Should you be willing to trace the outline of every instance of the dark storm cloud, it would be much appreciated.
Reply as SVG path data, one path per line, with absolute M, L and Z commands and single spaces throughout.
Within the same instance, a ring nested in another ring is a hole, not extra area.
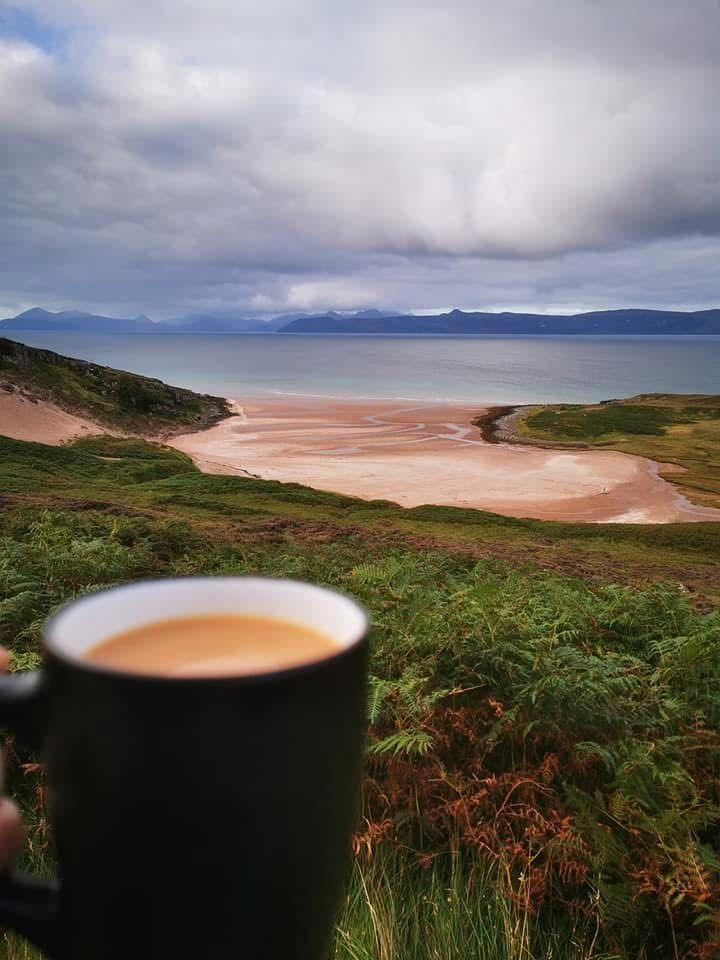
M 364 3 L 278 0 L 263 5 L 235 0 L 27 0 L 0 44 L 0 305 L 9 312 L 34 303 L 170 315 L 198 309 L 273 310 L 378 304 L 400 307 L 519 306 L 558 308 L 628 304 L 702 305 L 720 300 L 714 275 L 720 246 L 720 116 L 715 106 L 720 80 L 720 5 L 714 0 L 635 1 L 543 0 Z

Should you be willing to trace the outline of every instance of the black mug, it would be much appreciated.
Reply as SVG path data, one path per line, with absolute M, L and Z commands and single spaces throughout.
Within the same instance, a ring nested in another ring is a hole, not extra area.
M 11 873 L 0 878 L 0 921 L 21 933 L 55 960 L 325 960 L 349 859 L 350 838 L 358 807 L 365 708 L 368 619 L 352 599 L 333 591 L 292 580 L 211 577 L 145 581 L 91 594 L 68 605 L 48 623 L 44 636 L 44 667 L 39 673 L 0 677 L 0 715 L 10 728 L 41 745 L 47 766 L 50 816 L 58 856 L 59 880 L 53 884 Z M 210 678 L 149 676 L 107 668 L 83 658 L 85 650 L 111 636 L 148 622 L 206 614 L 250 614 L 287 620 L 320 630 L 336 641 L 337 651 L 311 663 L 263 674 Z

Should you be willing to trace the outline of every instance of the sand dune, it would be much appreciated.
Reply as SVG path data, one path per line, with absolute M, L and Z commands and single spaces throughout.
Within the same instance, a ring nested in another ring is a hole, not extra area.
M 659 465 L 646 459 L 611 451 L 566 451 L 485 443 L 471 421 L 484 411 L 481 405 L 387 401 L 353 401 L 297 397 L 236 400 L 237 415 L 204 432 L 175 437 L 170 443 L 191 455 L 199 467 L 207 472 L 251 474 L 270 479 L 298 482 L 322 489 L 369 498 L 389 499 L 405 506 L 439 504 L 479 508 L 513 516 L 599 522 L 655 522 L 720 520 L 720 511 L 692 505 L 659 475 Z
M 75 437 L 106 432 L 104 428 L 90 420 L 67 412 L 47 401 L 36 401 L 16 393 L 0 390 L 0 435 L 27 441 L 34 441 L 51 445 L 57 445 Z

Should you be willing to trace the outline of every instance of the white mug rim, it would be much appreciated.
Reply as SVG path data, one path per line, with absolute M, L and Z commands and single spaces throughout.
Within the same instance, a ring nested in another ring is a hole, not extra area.
M 167 577 L 137 580 L 88 593 L 67 602 L 47 622 L 43 630 L 42 645 L 46 655 L 81 669 L 96 673 L 156 682 L 191 683 L 255 682 L 311 670 L 339 659 L 359 645 L 369 632 L 370 620 L 366 611 L 356 599 L 334 588 L 293 578 L 240 576 Z M 90 660 L 84 655 L 91 647 L 124 630 L 156 621 L 217 613 L 220 593 L 225 594 L 222 612 L 267 616 L 318 628 L 335 640 L 337 649 L 311 661 L 260 673 L 228 673 L 206 676 L 175 676 L 113 668 Z M 168 614 L 162 604 L 163 613 L 137 612 L 137 600 L 159 595 L 165 591 L 167 601 L 172 594 L 182 610 Z M 278 601 L 283 593 L 285 607 L 289 600 L 304 598 L 309 604 L 304 614 L 289 616 L 276 613 L 278 608 L 268 609 L 267 598 L 273 596 Z M 107 617 L 110 609 L 120 613 L 121 625 L 101 626 L 96 633 L 88 621 Z M 326 612 L 333 606 L 341 622 L 336 622 L 336 630 L 329 628 L 321 608 L 324 604 Z M 205 591 L 206 601 L 195 604 L 189 601 L 188 591 L 200 594 Z M 253 602 L 249 595 L 253 593 L 261 598 Z M 132 606 L 122 606 L 127 600 Z

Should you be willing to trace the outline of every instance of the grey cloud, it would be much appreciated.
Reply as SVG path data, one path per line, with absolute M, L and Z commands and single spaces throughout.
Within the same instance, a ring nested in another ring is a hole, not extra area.
M 229 0 L 28 0 L 23 6 L 65 38 L 61 49 L 48 53 L 12 36 L 0 47 L 0 304 L 9 311 L 41 300 L 45 305 L 144 310 L 162 317 L 187 310 L 236 306 L 272 310 L 381 304 L 400 308 L 509 305 L 541 307 L 711 303 L 720 299 L 713 277 L 720 244 L 720 116 L 714 106 L 720 82 L 720 5 L 712 0 L 637 0 L 632 5 L 616 0 L 464 0 L 369 3 L 287 0 L 259 4 Z

